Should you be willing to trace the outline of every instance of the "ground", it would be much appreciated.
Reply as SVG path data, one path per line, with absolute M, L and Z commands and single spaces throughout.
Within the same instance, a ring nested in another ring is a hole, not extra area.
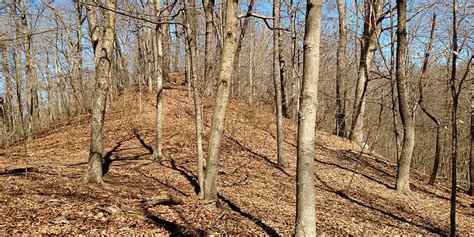
M 164 93 L 164 159 L 161 163 L 153 161 L 151 153 L 154 130 L 154 96 L 144 94 L 141 99 L 137 91 L 129 91 L 115 101 L 107 111 L 105 132 L 106 172 L 104 179 L 106 186 L 86 185 L 80 182 L 87 163 L 90 125 L 86 116 L 76 118 L 31 140 L 27 145 L 28 156 L 24 156 L 24 146 L 20 144 L 0 151 L 0 234 L 24 233 L 63 234 L 93 233 L 147 233 L 196 236 L 204 233 L 239 234 L 291 235 L 294 230 L 296 199 L 296 123 L 285 119 L 285 146 L 289 169 L 279 169 L 276 165 L 276 149 L 274 116 L 270 108 L 250 106 L 242 102 L 232 100 L 229 106 L 225 135 L 221 149 L 218 191 L 223 204 L 221 208 L 212 208 L 196 198 L 197 189 L 193 105 L 185 87 L 168 87 Z M 319 131 L 317 138 L 315 163 L 316 177 L 317 233 L 358 235 L 373 234 L 425 234 L 446 235 L 449 229 L 449 189 L 447 184 L 439 183 L 434 186 L 427 185 L 428 176 L 412 172 L 411 177 L 413 196 L 400 195 L 394 190 L 396 166 L 360 153 L 361 149 L 342 139 Z M 459 234 L 474 234 L 474 200 L 460 191 L 457 212 Z M 204 97 L 204 142 L 208 139 L 213 99 Z M 148 205 L 146 201 L 161 195 L 170 195 L 182 200 L 182 204 L 165 203 L 158 205 Z

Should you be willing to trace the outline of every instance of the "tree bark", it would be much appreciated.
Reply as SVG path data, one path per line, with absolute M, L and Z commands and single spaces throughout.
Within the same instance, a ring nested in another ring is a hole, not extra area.
M 113 60 L 115 29 L 115 14 L 116 0 L 105 0 L 105 7 L 112 10 L 103 11 L 103 19 L 104 23 L 102 27 L 100 26 L 93 0 L 87 0 L 88 4 L 86 7 L 88 21 L 94 53 L 95 73 L 95 92 L 93 97 L 93 101 L 91 119 L 91 135 L 89 161 L 86 173 L 82 180 L 88 183 L 96 183 L 103 184 L 102 176 L 103 176 L 102 168 L 103 162 L 103 132 L 105 112 L 107 100 L 108 83 L 111 73 L 111 68 Z
M 307 5 L 304 44 L 303 81 L 301 96 L 301 105 L 298 117 L 297 159 L 297 206 L 296 229 L 296 236 L 316 236 L 315 203 L 315 171 L 314 167 L 315 149 L 315 133 L 317 106 L 317 97 L 319 76 L 320 56 L 320 42 L 321 22 L 322 0 L 308 0 Z
M 282 90 L 281 92 L 282 85 L 280 73 L 280 57 L 279 59 L 280 51 L 280 46 L 279 42 L 280 36 L 280 0 L 274 0 L 273 3 L 273 61 L 273 77 L 274 85 L 276 114 L 277 150 L 277 160 L 278 166 L 283 167 L 287 167 L 288 165 L 285 157 L 284 142 L 283 126 L 282 119 Z
M 404 194 L 410 194 L 410 186 L 409 177 L 410 167 L 414 145 L 415 134 L 414 125 L 414 121 L 409 107 L 408 86 L 408 82 L 406 76 L 406 46 L 407 42 L 406 37 L 407 34 L 406 29 L 406 0 L 397 0 L 397 18 L 398 22 L 397 33 L 396 76 L 398 95 L 399 93 L 399 104 L 400 116 L 403 127 L 403 140 L 401 154 L 398 164 L 396 188 L 397 191 Z
M 225 31 L 223 49 L 219 68 L 218 81 L 218 87 L 211 127 L 211 132 L 209 140 L 208 157 L 207 167 L 205 176 L 204 199 L 215 204 L 217 201 L 217 178 L 219 162 L 219 152 L 223 134 L 230 87 L 232 78 L 236 46 L 237 14 L 238 0 L 226 0 L 226 13 L 227 19 L 225 23 Z
M 195 4 L 194 0 L 191 0 L 191 8 L 188 7 L 187 0 L 183 0 L 184 8 L 186 13 L 185 22 L 187 30 L 187 41 L 190 51 L 190 62 L 191 84 L 192 89 L 193 93 L 194 109 L 195 113 L 195 128 L 196 146 L 197 152 L 196 156 L 197 160 L 197 170 L 198 178 L 199 192 L 198 196 L 202 198 L 204 194 L 203 192 L 204 188 L 204 160 L 202 140 L 202 116 L 201 103 L 198 83 L 197 64 L 197 34 L 196 23 L 197 21 L 195 9 Z
M 206 21 L 205 26 L 205 38 L 204 61 L 204 71 L 203 75 L 205 87 L 204 86 L 204 91 L 207 91 L 208 86 L 213 85 L 212 78 L 211 74 L 214 69 L 212 59 L 211 50 L 213 46 L 214 35 L 213 26 L 213 12 L 214 0 L 201 0 L 204 8 L 205 20 Z
M 163 45 L 162 41 L 163 37 L 163 29 L 162 24 L 157 24 L 152 36 L 153 40 L 154 70 L 154 77 L 156 77 L 157 90 L 156 99 L 156 118 L 155 143 L 153 151 L 153 156 L 156 160 L 161 161 L 163 157 L 162 152 L 162 96 L 163 88 L 162 84 L 163 78 L 162 62 L 163 58 Z M 153 18 L 159 16 L 160 6 L 161 2 L 158 0 L 150 0 L 150 11 Z
M 26 69 L 25 73 L 26 79 L 26 97 L 28 109 L 27 120 L 27 129 L 28 138 L 37 125 L 36 123 L 39 122 L 39 116 L 38 87 L 38 83 L 37 78 L 35 74 L 33 64 L 34 66 L 33 58 L 31 55 L 31 37 L 32 37 L 29 33 L 29 29 L 27 21 L 27 15 L 25 6 L 23 0 L 18 0 L 19 5 L 20 9 L 21 26 L 22 32 L 22 37 L 24 48 L 25 65 Z
M 459 94 L 456 88 L 456 74 L 458 53 L 457 34 L 457 0 L 452 0 L 452 11 L 453 15 L 452 22 L 452 53 L 450 86 L 452 98 L 451 123 L 452 123 L 451 146 L 451 160 L 452 158 L 451 174 L 452 184 L 451 182 L 450 213 L 450 237 L 456 237 L 456 206 L 457 184 L 457 166 L 458 144 L 458 134 L 457 114 Z M 461 85 L 459 85 L 459 90 L 461 90 Z
M 76 5 L 77 16 L 76 23 L 76 32 L 77 40 L 75 44 L 74 54 L 75 70 L 75 77 L 74 81 L 76 97 L 78 102 L 76 109 L 81 113 L 86 110 L 84 98 L 84 92 L 82 80 L 83 80 L 82 75 L 83 71 L 82 66 L 83 48 L 82 43 L 82 5 L 78 2 Z
M 435 182 L 439 167 L 440 161 L 440 153 L 441 145 L 440 147 L 441 127 L 441 123 L 437 117 L 430 111 L 426 107 L 424 104 L 423 81 L 425 79 L 428 67 L 429 58 L 434 38 L 435 29 L 436 23 L 436 16 L 434 13 L 432 20 L 430 36 L 423 60 L 422 70 L 420 76 L 419 85 L 419 98 L 418 103 L 422 111 L 434 122 L 436 127 L 435 150 L 433 170 L 430 177 L 429 184 L 433 185 Z
M 381 13 L 382 7 L 382 0 L 368 0 L 364 2 L 365 9 L 364 26 L 359 64 L 358 73 L 358 78 L 356 86 L 353 113 L 351 135 L 350 137 L 352 141 L 360 145 L 365 144 L 364 136 L 363 132 L 364 128 L 364 120 L 365 110 L 366 92 L 368 83 L 371 64 L 381 29 L 380 24 L 377 20 Z
M 469 194 L 470 196 L 474 196 L 474 81 L 471 81 L 470 89 L 471 97 L 471 119 L 470 124 L 471 122 L 470 131 L 470 151 L 469 162 L 470 166 L 469 170 L 469 174 L 470 180 L 469 178 L 470 183 L 469 188 Z
M 6 130 L 9 131 L 13 131 L 14 124 L 13 123 L 13 107 L 12 100 L 13 102 L 12 93 L 12 80 L 10 74 L 10 70 L 8 66 L 8 63 L 7 48 L 4 41 L 4 37 L 3 33 L 0 32 L 0 52 L 2 55 L 2 64 L 3 72 L 5 79 L 5 86 L 6 90 L 4 106 L 6 108 L 4 109 L 6 124 Z
M 345 82 L 346 68 L 346 64 L 345 55 L 347 44 L 347 37 L 346 14 L 346 4 L 341 1 L 343 0 L 337 0 L 337 6 L 339 14 L 339 40 L 337 50 L 336 80 L 336 135 L 341 137 L 345 137 L 345 130 L 346 124 L 345 120 L 346 114 L 345 102 L 346 96 Z

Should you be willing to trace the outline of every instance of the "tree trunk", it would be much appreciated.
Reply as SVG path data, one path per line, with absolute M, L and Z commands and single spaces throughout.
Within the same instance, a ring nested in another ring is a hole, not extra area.
M 39 121 L 39 117 L 38 86 L 38 82 L 35 74 L 33 64 L 34 66 L 33 58 L 31 55 L 31 34 L 29 34 L 29 29 L 27 21 L 27 13 L 24 4 L 24 0 L 19 0 L 20 13 L 22 28 L 22 36 L 24 48 L 24 52 L 26 72 L 25 71 L 26 81 L 26 96 L 28 109 L 27 126 L 28 130 L 28 135 L 30 135 L 37 125 Z
M 86 110 L 84 98 L 84 92 L 82 80 L 82 75 L 83 71 L 82 66 L 83 51 L 82 40 L 82 5 L 78 2 L 76 6 L 77 13 L 76 26 L 76 31 L 77 41 L 75 44 L 74 60 L 75 64 L 75 77 L 74 81 L 75 89 L 76 96 L 78 103 L 76 108 L 80 113 Z
M 3 72 L 5 79 L 5 85 L 6 91 L 4 105 L 4 109 L 6 125 L 6 130 L 8 131 L 12 131 L 13 133 L 13 126 L 14 128 L 13 121 L 13 107 L 12 100 L 13 102 L 12 93 L 12 80 L 10 74 L 10 70 L 8 66 L 8 62 L 7 49 L 4 41 L 4 37 L 3 33 L 0 33 L 0 52 L 2 55 L 2 64 Z
M 115 29 L 115 11 L 116 4 L 115 0 L 105 0 L 105 6 L 112 11 L 103 11 L 104 26 L 100 27 L 96 10 L 93 6 L 94 4 L 93 0 L 87 0 L 88 4 L 86 7 L 88 21 L 92 36 L 91 38 L 94 51 L 95 75 L 95 91 L 93 101 L 91 119 L 91 131 L 90 152 L 88 165 L 86 173 L 83 179 L 86 182 L 103 184 L 102 176 L 103 154 L 103 130 L 108 88 L 108 83 L 111 73 L 111 68 L 113 60 Z
M 433 42 L 436 23 L 436 16 L 434 13 L 432 20 L 430 36 L 423 60 L 422 70 L 420 75 L 419 86 L 418 84 L 419 90 L 419 98 L 418 103 L 421 109 L 435 124 L 436 128 L 435 151 L 433 170 L 430 177 L 429 184 L 432 185 L 434 184 L 438 172 L 440 160 L 440 151 L 441 147 L 440 144 L 441 128 L 441 124 L 438 118 L 431 112 L 425 107 L 424 103 L 423 84 L 423 80 L 425 79 L 428 67 L 429 58 Z
M 355 93 L 351 134 L 351 140 L 360 145 L 365 144 L 364 133 L 363 135 L 364 124 L 366 92 L 371 64 L 381 29 L 380 24 L 377 20 L 381 13 L 382 7 L 383 5 L 382 0 L 368 0 L 363 2 L 365 7 L 364 28 L 362 38 L 361 52 L 360 56 L 358 74 L 358 78 Z
M 337 50 L 336 80 L 336 129 L 335 134 L 341 137 L 345 137 L 345 130 L 346 124 L 345 120 L 346 114 L 345 106 L 346 92 L 345 86 L 346 64 L 345 56 L 347 41 L 346 11 L 346 5 L 341 0 L 337 0 L 337 6 L 339 14 L 339 40 Z
M 163 24 L 162 27 L 162 46 L 163 50 L 162 57 L 162 76 L 164 81 L 168 81 L 169 79 L 170 67 L 170 57 L 171 53 L 170 48 L 170 25 L 168 24 Z M 163 11 L 165 16 L 169 21 L 173 20 L 168 18 L 170 15 L 172 8 L 170 8 L 169 4 L 171 3 L 167 0 L 165 1 L 167 10 Z M 156 14 L 159 15 L 159 13 Z
M 211 74 L 214 69 L 212 59 L 211 50 L 213 46 L 214 33 L 213 32 L 214 27 L 213 26 L 213 12 L 214 0 L 202 0 L 202 4 L 204 8 L 205 20 L 206 21 L 205 26 L 205 38 L 204 61 L 204 72 L 203 76 L 204 80 L 204 91 L 207 91 L 209 85 L 213 85 L 212 77 Z
M 161 161 L 163 157 L 162 156 L 162 99 L 163 85 L 162 87 L 163 75 L 162 65 L 163 53 L 162 45 L 163 34 L 162 30 L 163 30 L 162 24 L 157 24 L 155 29 L 153 33 L 153 43 L 154 67 L 157 87 L 156 104 L 156 120 L 155 143 L 153 151 L 153 156 L 156 160 Z M 152 18 L 159 16 L 160 6 L 161 2 L 157 0 L 150 0 L 150 10 Z
M 303 81 L 301 96 L 301 105 L 298 118 L 297 158 L 297 206 L 296 229 L 296 236 L 316 236 L 315 203 L 315 171 L 314 167 L 315 149 L 315 134 L 317 103 L 317 97 L 319 76 L 320 58 L 320 42 L 321 22 L 322 0 L 308 0 L 307 5 L 304 44 Z
M 458 103 L 459 95 L 456 89 L 456 71 L 458 54 L 457 33 L 457 0 L 452 0 L 452 10 L 453 16 L 452 27 L 452 53 L 450 86 L 452 98 L 451 123 L 452 122 L 452 134 L 451 140 L 452 144 L 451 155 L 452 162 L 451 171 L 451 177 L 452 181 L 451 185 L 451 189 L 450 228 L 450 237 L 456 237 L 456 206 L 457 184 L 457 166 L 458 144 L 458 132 L 457 115 Z M 461 85 L 459 85 L 459 90 L 461 90 Z
M 195 129 L 197 156 L 197 172 L 198 176 L 199 192 L 201 192 L 197 195 L 201 198 L 203 197 L 204 183 L 204 159 L 202 141 L 202 116 L 201 103 L 197 75 L 197 33 L 196 24 L 197 20 L 196 16 L 194 0 L 192 0 L 190 8 L 188 6 L 187 0 L 183 0 L 184 7 L 186 14 L 185 18 L 185 22 L 187 30 L 187 40 L 190 51 L 190 62 L 191 84 L 193 95 L 195 115 Z
M 283 127 L 282 118 L 282 93 L 281 88 L 282 84 L 280 74 L 280 61 L 279 56 L 280 46 L 279 42 L 280 36 L 280 6 L 281 0 L 273 0 L 273 15 L 274 19 L 273 30 L 273 75 L 275 98 L 276 115 L 277 141 L 277 162 L 280 167 L 287 167 L 288 165 L 285 158 L 284 141 Z
M 205 200 L 215 203 L 217 200 L 217 178 L 219 162 L 219 152 L 225 123 L 226 111 L 229 95 L 229 91 L 231 83 L 233 71 L 233 64 L 235 59 L 237 22 L 237 14 L 238 0 L 227 0 L 226 9 L 226 13 L 227 19 L 225 23 L 225 29 L 223 49 L 219 68 L 218 81 L 218 87 L 211 127 L 211 132 L 209 140 L 208 156 L 208 160 L 205 178 L 204 196 Z
M 469 178 L 470 183 L 469 188 L 469 194 L 470 196 L 474 196 L 474 145 L 474 81 L 471 81 L 471 113 L 470 140 L 470 153 L 469 162 L 470 166 L 469 170 L 469 174 L 470 180 Z
M 398 17 L 397 38 L 396 72 L 397 89 L 399 96 L 399 104 L 400 116 L 403 127 L 403 140 L 401 154 L 398 164 L 396 188 L 397 191 L 404 194 L 409 194 L 410 192 L 409 176 L 411 160 L 414 147 L 415 132 L 414 127 L 414 121 L 409 107 L 408 86 L 408 82 L 406 76 L 406 71 L 405 67 L 406 63 L 406 43 L 407 45 L 406 36 L 407 35 L 406 28 L 406 0 L 397 0 L 397 13 Z

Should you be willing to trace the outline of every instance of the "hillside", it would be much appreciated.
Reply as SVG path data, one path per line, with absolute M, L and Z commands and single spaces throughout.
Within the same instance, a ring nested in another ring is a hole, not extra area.
M 164 162 L 153 162 L 150 152 L 154 128 L 154 97 L 146 94 L 142 99 L 142 111 L 139 111 L 138 93 L 129 90 L 107 110 L 105 133 L 105 150 L 110 159 L 108 173 L 104 176 L 107 187 L 87 186 L 80 182 L 88 157 L 89 133 L 90 125 L 87 117 L 78 118 L 68 125 L 61 126 L 31 141 L 28 145 L 29 156 L 24 158 L 21 144 L 0 152 L 0 229 L 1 234 L 24 233 L 62 234 L 67 233 L 167 233 L 173 235 L 198 235 L 202 233 L 290 235 L 294 230 L 295 208 L 296 124 L 285 120 L 286 151 L 290 168 L 284 171 L 275 166 L 276 156 L 274 117 L 270 108 L 253 108 L 242 102 L 232 101 L 229 106 L 225 137 L 222 146 L 218 192 L 226 208 L 210 208 L 195 198 L 196 185 L 193 106 L 184 86 L 164 90 Z M 319 132 L 316 145 L 317 225 L 318 233 L 359 235 L 366 234 L 447 234 L 449 226 L 449 189 L 441 184 L 433 187 L 427 185 L 427 177 L 412 173 L 412 188 L 414 195 L 410 197 L 398 195 L 394 190 L 396 167 L 360 153 L 349 141 Z M 458 229 L 460 234 L 474 234 L 474 200 L 462 193 L 458 196 Z M 163 194 L 169 194 L 184 200 L 183 204 L 145 205 L 143 201 Z M 213 99 L 204 99 L 204 147 L 206 152 Z

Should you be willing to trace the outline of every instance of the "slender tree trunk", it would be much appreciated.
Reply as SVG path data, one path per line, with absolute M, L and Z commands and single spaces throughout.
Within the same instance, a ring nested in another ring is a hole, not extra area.
M 430 36 L 423 60 L 422 71 L 420 75 L 419 86 L 418 84 L 419 90 L 419 98 L 418 103 L 422 111 L 435 123 L 436 129 L 435 148 L 435 152 L 433 170 L 430 177 L 429 184 L 432 185 L 434 184 L 438 172 L 440 160 L 440 148 L 441 150 L 440 142 L 441 130 L 440 132 L 441 126 L 440 122 L 433 113 L 428 110 L 424 104 L 423 84 L 423 80 L 425 79 L 428 67 L 429 58 L 433 42 L 436 23 L 436 16 L 434 13 L 432 20 Z
M 403 140 L 401 154 L 398 164 L 396 190 L 401 193 L 406 194 L 410 194 L 410 186 L 409 177 L 410 167 L 415 140 L 414 120 L 409 107 L 408 86 L 408 82 L 406 76 L 406 43 L 407 45 L 406 36 L 407 35 L 406 28 L 406 0 L 397 0 L 397 13 L 398 17 L 397 38 L 396 73 L 396 78 L 399 97 L 399 103 L 400 115 L 403 127 Z
M 194 0 L 191 0 L 191 10 L 188 6 L 187 0 L 183 1 L 186 13 L 185 20 L 187 31 L 187 41 L 189 46 L 190 52 L 190 61 L 191 85 L 193 93 L 194 106 L 195 116 L 195 124 L 197 156 L 197 169 L 199 189 L 200 190 L 198 195 L 201 199 L 205 193 L 203 193 L 204 187 L 204 160 L 202 140 L 202 116 L 201 103 L 198 82 L 197 75 L 198 77 L 197 68 L 197 33 L 196 24 L 197 20 L 196 16 Z
M 5 87 L 6 89 L 4 106 L 5 108 L 6 130 L 9 131 L 13 131 L 13 126 L 14 128 L 13 121 L 13 107 L 12 100 L 13 102 L 12 93 L 12 82 L 10 74 L 10 70 L 8 66 L 8 62 L 7 49 L 4 41 L 4 37 L 3 33 L 0 33 L 0 52 L 2 55 L 2 64 L 3 72 L 5 80 Z
M 451 177 L 452 181 L 451 186 L 451 193 L 450 224 L 450 237 L 456 237 L 456 206 L 457 184 L 457 166 L 458 144 L 458 133 L 457 114 L 459 94 L 456 89 L 456 71 L 458 54 L 457 33 L 457 0 L 453 0 L 452 3 L 453 22 L 452 23 L 452 53 L 450 86 L 452 98 L 451 123 L 452 121 L 452 135 L 451 140 L 452 144 L 451 153 L 452 164 L 451 169 Z M 461 86 L 460 84 L 458 90 L 461 90 Z
M 273 0 L 273 15 L 274 19 L 273 30 L 273 76 L 275 97 L 276 117 L 277 139 L 277 162 L 280 167 L 287 167 L 288 165 L 285 157 L 284 142 L 283 126 L 282 119 L 282 93 L 281 89 L 282 85 L 280 74 L 280 63 L 279 56 L 280 46 L 279 42 L 280 36 L 280 0 Z
M 15 49 L 15 74 L 16 90 L 18 106 L 19 119 L 21 128 L 21 137 L 23 138 L 24 154 L 26 157 L 28 153 L 27 148 L 28 136 L 27 125 L 25 124 L 24 107 L 23 103 L 25 103 L 22 98 L 23 79 L 22 74 L 22 66 L 23 64 L 21 50 L 20 48 Z M 11 14 L 14 19 L 15 29 L 15 35 L 18 39 L 22 38 L 21 29 L 17 14 L 16 15 L 17 9 L 17 4 L 13 4 L 13 9 L 14 13 Z
M 99 23 L 96 10 L 93 6 L 94 4 L 93 0 L 87 0 L 88 4 L 86 7 L 89 26 L 91 30 L 91 38 L 94 51 L 95 75 L 95 91 L 93 101 L 91 119 L 91 136 L 89 160 L 87 170 L 85 175 L 82 180 L 89 183 L 96 183 L 103 184 L 102 176 L 103 154 L 103 131 L 108 89 L 108 83 L 111 73 L 114 52 L 115 22 L 115 10 L 116 4 L 115 0 L 105 0 L 105 6 L 112 11 L 103 11 L 103 26 L 101 27 Z
M 82 5 L 78 2 L 76 5 L 77 14 L 76 25 L 76 32 L 77 40 L 75 44 L 75 51 L 74 55 L 75 67 L 75 78 L 74 80 L 76 97 L 78 102 L 77 109 L 79 112 L 83 112 L 86 110 L 84 98 L 84 92 L 82 80 L 82 59 L 83 55 L 82 50 L 83 52 L 82 39 Z
M 204 86 L 204 91 L 207 91 L 209 85 L 213 86 L 212 78 L 211 74 L 214 69 L 214 66 L 212 60 L 211 50 L 213 46 L 214 37 L 213 16 L 213 12 L 214 0 L 201 0 L 204 8 L 205 20 L 206 21 L 205 26 L 205 38 L 204 61 L 204 73 L 203 75 L 205 87 Z
M 304 45 L 303 80 L 301 95 L 301 105 L 298 120 L 297 157 L 297 201 L 296 236 L 316 236 L 315 203 L 315 170 L 314 166 L 315 150 L 315 133 L 317 106 L 317 97 L 319 76 L 320 58 L 320 44 L 322 0 L 308 0 L 307 3 Z
M 474 196 L 474 145 L 474 81 L 471 81 L 471 116 L 470 137 L 470 153 L 469 162 L 470 166 L 469 170 L 469 174 L 470 180 L 469 178 L 470 183 L 469 188 L 469 194 L 470 196 Z
M 339 14 L 339 40 L 337 50 L 336 80 L 336 135 L 341 137 L 345 137 L 345 130 L 346 124 L 345 119 L 346 115 L 345 104 L 346 94 L 345 83 L 346 63 L 345 56 L 347 41 L 346 11 L 346 4 L 341 1 L 343 0 L 337 0 L 337 6 Z
M 244 21 L 240 28 L 241 29 L 237 42 L 236 51 L 236 55 L 234 63 L 234 72 L 239 72 L 234 74 L 233 85 L 231 85 L 237 87 L 237 93 L 233 96 L 237 97 L 241 96 L 239 88 L 240 87 L 242 83 L 237 81 L 235 81 L 242 77 L 240 77 L 240 59 L 241 51 L 243 43 L 247 30 L 249 22 L 251 18 L 249 17 L 245 17 Z M 249 0 L 248 3 L 247 12 L 248 14 L 252 12 L 253 7 L 254 3 L 254 0 Z
M 25 71 L 26 81 L 26 93 L 28 109 L 27 125 L 28 129 L 28 135 L 30 135 L 37 125 L 36 123 L 39 122 L 39 117 L 38 86 L 38 82 L 35 74 L 33 64 L 34 66 L 33 58 L 31 55 L 31 34 L 29 34 L 29 29 L 27 21 L 27 15 L 25 7 L 23 0 L 18 0 L 21 15 L 22 33 L 22 37 L 24 48 L 24 52 L 26 72 Z
M 298 67 L 296 63 L 298 49 L 297 40 L 296 23 L 297 25 L 295 14 L 294 0 L 290 0 L 289 13 L 290 20 L 291 42 L 291 70 L 289 70 L 289 79 L 291 80 L 292 88 L 292 95 L 290 99 L 290 108 L 292 111 L 292 118 L 296 119 L 298 115 L 297 115 L 299 107 L 298 100 L 299 102 L 299 84 Z
M 471 119 L 470 124 L 471 122 L 470 131 L 470 151 L 469 162 L 470 166 L 469 170 L 469 174 L 470 180 L 469 178 L 470 183 L 469 188 L 469 194 L 470 196 L 474 196 L 474 81 L 471 81 L 470 89 L 471 97 Z
M 205 178 L 204 196 L 205 200 L 215 203 L 217 200 L 217 178 L 219 163 L 219 152 L 225 123 L 226 111 L 233 71 L 233 64 L 235 59 L 237 22 L 237 14 L 238 0 L 226 0 L 226 17 L 223 49 L 219 68 L 218 83 L 218 88 L 214 111 L 211 126 L 211 132 L 209 140 L 208 157 Z
M 156 160 L 161 161 L 163 157 L 162 156 L 162 96 L 163 88 L 162 84 L 163 78 L 162 62 L 163 56 L 163 51 L 162 47 L 163 45 L 162 41 L 163 37 L 163 28 L 161 24 L 157 24 L 154 32 L 153 33 L 153 47 L 154 51 L 153 53 L 155 58 L 154 63 L 154 67 L 155 71 L 154 75 L 156 78 L 157 89 L 156 102 L 156 120 L 155 143 L 153 151 L 153 156 Z M 151 16 L 154 17 L 159 16 L 160 6 L 161 2 L 158 0 L 150 0 L 150 8 Z
M 370 68 L 373 57 L 381 29 L 380 24 L 377 20 L 381 13 L 382 7 L 383 5 L 382 0 L 368 0 L 364 2 L 365 9 L 364 26 L 359 64 L 358 74 L 358 78 L 355 93 L 351 134 L 351 140 L 361 145 L 365 144 L 364 133 L 363 135 L 364 127 L 365 104 L 366 100 L 366 92 L 368 84 Z
M 162 76 L 164 81 L 168 81 L 169 79 L 170 67 L 170 54 L 171 56 L 170 47 L 170 26 L 171 25 L 165 24 L 163 25 L 162 26 L 162 46 L 163 50 L 162 63 Z M 168 18 L 170 14 L 172 9 L 169 6 L 170 2 L 167 0 L 165 0 L 166 6 L 164 6 L 168 9 L 164 12 L 165 17 Z M 169 19 L 167 20 L 171 20 L 173 19 Z

